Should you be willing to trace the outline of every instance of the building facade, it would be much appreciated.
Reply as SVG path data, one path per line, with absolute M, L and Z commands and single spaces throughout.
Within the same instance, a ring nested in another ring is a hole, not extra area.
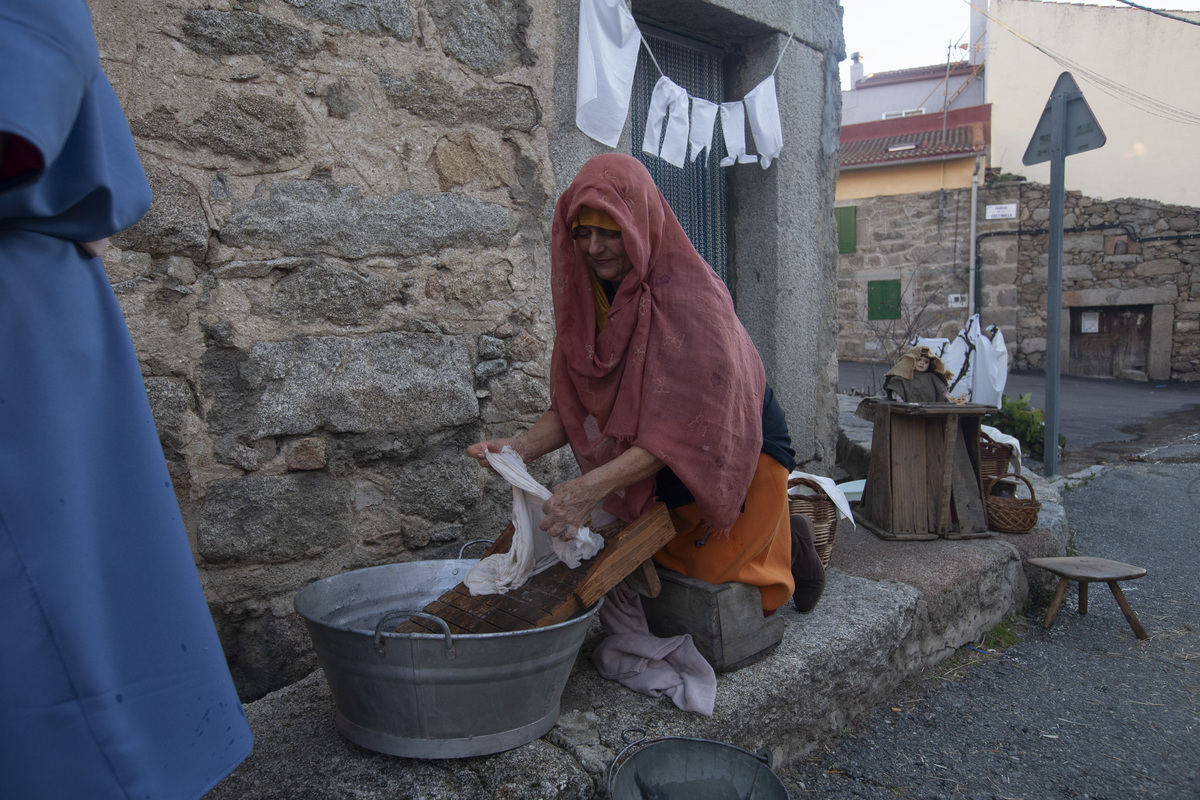
M 1200 84 L 1190 78 L 1200 67 L 1196 26 L 1134 7 L 1044 2 L 1037 0 L 992 0 L 988 3 L 987 100 L 994 108 L 991 167 L 1049 184 L 1049 163 L 1025 168 L 1021 160 L 1060 73 L 1070 71 L 1108 139 L 1103 148 L 1073 156 L 1067 162 L 1067 184 L 1094 198 L 1146 198 L 1157 202 L 1191 206 L 1200 205 L 1200 191 L 1193 176 L 1200 174 L 1200 152 L 1193 146 L 1200 123 Z M 1195 23 L 1200 21 L 1200 12 L 1165 12 Z
M 974 252 L 978 266 L 975 278 L 982 327 L 998 326 L 1010 351 L 1010 369 L 1044 369 L 1047 351 L 1046 282 L 1050 190 L 1043 184 L 994 178 L 978 190 L 975 238 L 969 239 L 970 189 L 952 190 L 944 202 L 939 191 L 854 200 L 858 228 L 854 252 L 840 255 L 839 306 L 841 356 L 848 360 L 888 363 L 912 336 L 951 337 L 964 327 L 967 315 L 963 298 L 972 282 L 968 267 Z M 1064 374 L 1142 380 L 1200 381 L 1200 209 L 1132 199 L 1104 201 L 1068 191 L 1065 207 L 1060 361 Z M 898 286 L 894 305 L 873 284 Z M 949 221 L 941 221 L 940 204 L 954 209 Z

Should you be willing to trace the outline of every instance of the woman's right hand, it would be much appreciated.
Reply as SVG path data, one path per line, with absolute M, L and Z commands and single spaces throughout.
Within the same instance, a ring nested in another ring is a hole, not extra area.
M 466 454 L 477 461 L 481 466 L 495 473 L 486 457 L 486 452 L 500 453 L 506 445 L 511 447 L 520 454 L 520 450 L 516 445 L 517 437 L 482 441 L 466 447 Z

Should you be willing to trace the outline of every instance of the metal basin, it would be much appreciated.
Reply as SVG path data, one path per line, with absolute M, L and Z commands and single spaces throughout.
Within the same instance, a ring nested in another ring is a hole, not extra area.
M 501 633 L 452 635 L 442 621 L 443 633 L 394 633 L 393 628 L 459 583 L 477 559 L 421 561 L 362 569 L 318 580 L 298 592 L 294 606 L 305 622 L 333 696 L 337 728 L 348 740 L 368 749 L 397 756 L 432 759 L 478 756 L 515 748 L 543 736 L 557 722 L 561 694 L 591 620 L 603 601 L 565 622 L 536 629 Z
M 730 744 L 709 740 L 679 737 L 636 740 L 620 752 L 610 767 L 607 790 L 609 800 L 730 800 L 734 798 L 750 800 L 788 800 L 789 795 L 777 775 L 772 771 L 769 750 L 752 753 Z M 622 738 L 628 741 L 628 734 L 642 731 L 626 731 Z

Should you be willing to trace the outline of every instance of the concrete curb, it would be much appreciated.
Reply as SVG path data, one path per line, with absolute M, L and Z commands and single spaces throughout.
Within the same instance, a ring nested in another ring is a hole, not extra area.
M 595 622 L 563 694 L 559 724 L 544 738 L 507 753 L 450 761 L 419 761 L 375 754 L 349 743 L 335 731 L 331 697 L 321 671 L 245 707 L 256 741 L 250 758 L 206 797 L 215 800 L 322 797 L 388 798 L 417 797 L 433 800 L 500 798 L 589 800 L 606 796 L 607 768 L 624 746 L 622 731 L 640 727 L 649 736 L 683 736 L 724 741 L 751 751 L 770 749 L 777 767 L 794 763 L 811 751 L 821 737 L 840 732 L 857 714 L 882 702 L 902 680 L 975 641 L 1025 605 L 1032 580 L 1049 583 L 1042 570 L 1024 570 L 1026 558 L 1066 553 L 1069 531 L 1056 487 L 1037 476 L 1027 476 L 1043 504 L 1037 527 L 1029 534 L 957 541 L 885 542 L 843 520 L 836 535 L 825 595 L 812 614 L 799 615 L 790 604 L 780 611 L 786 622 L 784 640 L 773 654 L 749 668 L 721 675 L 713 717 L 681 712 L 666 698 L 654 699 L 636 694 L 599 676 L 589 657 L 603 634 Z M 850 464 L 869 453 L 870 427 L 853 417 L 858 398 L 842 398 L 843 446 Z M 866 427 L 865 444 L 857 422 Z

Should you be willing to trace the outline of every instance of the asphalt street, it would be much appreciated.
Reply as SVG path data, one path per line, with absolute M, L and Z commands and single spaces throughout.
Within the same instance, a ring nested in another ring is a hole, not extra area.
M 1057 474 L 1067 474 L 1076 469 L 1098 463 L 1115 463 L 1139 456 L 1152 449 L 1178 443 L 1200 432 L 1200 382 L 1161 381 L 1152 382 L 1061 376 L 1059 380 L 1059 432 L 1066 437 L 1066 447 Z M 839 393 L 880 394 L 889 365 L 839 361 Z M 1045 373 L 1039 372 L 1011 372 L 1007 378 L 1004 394 L 1011 398 L 1031 394 L 1030 405 L 1044 411 L 1047 386 Z
M 968 647 L 897 689 L 890 701 L 856 720 L 840 737 L 826 741 L 807 763 L 781 774 L 793 798 L 986 798 L 1000 800 L 1059 798 L 1200 798 L 1200 578 L 1196 554 L 1200 501 L 1200 386 L 1062 378 L 1062 430 L 1085 456 L 1109 452 L 1116 455 L 1098 476 L 1061 494 L 1076 554 L 1098 556 L 1146 567 L 1147 577 L 1121 585 L 1150 639 L 1137 640 L 1105 585 L 1092 584 L 1087 615 L 1078 614 L 1077 587 L 1073 584 L 1051 629 L 1040 625 L 1050 593 L 1037 592 L 1027 610 L 980 643 Z M 1035 406 L 1042 400 L 1043 374 L 1011 374 L 1005 394 L 1032 392 Z M 862 364 L 842 370 L 842 389 L 867 386 Z
M 811 761 L 786 776 L 793 798 L 1024 798 L 1200 798 L 1200 578 L 1195 567 L 1197 524 L 1200 513 L 1200 464 L 1127 463 L 1110 469 L 1082 486 L 1062 493 L 1078 552 L 1147 567 L 1146 577 L 1123 583 L 1123 591 L 1151 638 L 1138 641 L 1103 583 L 1090 587 L 1088 615 L 1079 615 L 1075 585 L 1050 630 L 1039 625 L 1048 595 L 1010 626 L 1020 641 L 1008 647 L 969 647 L 899 690 L 891 702 L 861 717 L 842 740 L 828 742 Z

